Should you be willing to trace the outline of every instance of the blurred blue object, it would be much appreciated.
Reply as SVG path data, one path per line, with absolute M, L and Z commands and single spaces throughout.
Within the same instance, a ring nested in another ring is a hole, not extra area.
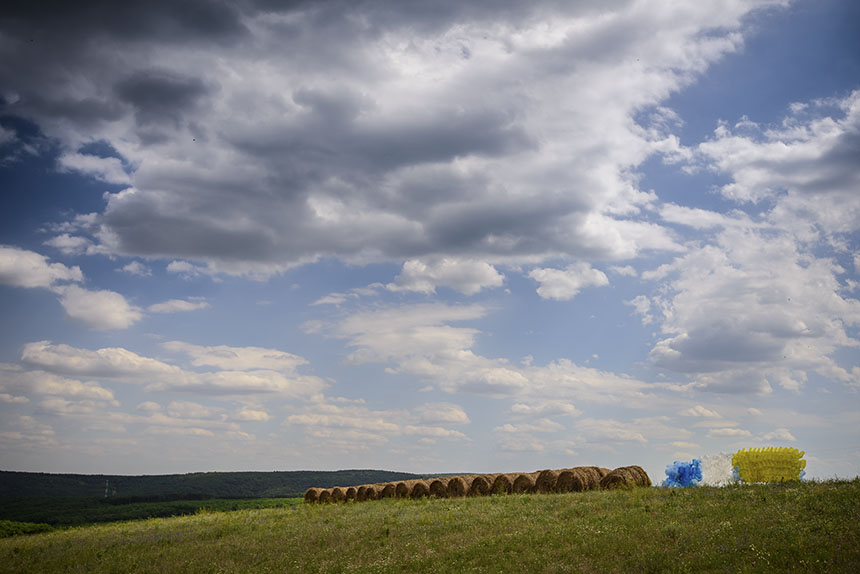
M 666 473 L 667 477 L 662 484 L 663 487 L 677 487 L 682 488 L 698 486 L 702 479 L 702 473 L 699 459 L 694 459 L 690 462 L 676 461 L 666 467 Z

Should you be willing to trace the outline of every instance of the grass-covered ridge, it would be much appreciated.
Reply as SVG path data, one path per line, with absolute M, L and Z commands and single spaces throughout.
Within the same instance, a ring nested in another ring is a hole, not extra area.
M 514 495 L 456 499 L 385 500 L 362 504 L 301 505 L 286 508 L 198 514 L 194 516 L 103 525 L 0 540 L 0 572 L 348 572 L 614 572 L 805 571 L 860 572 L 860 479 L 847 482 L 797 483 L 674 490 L 649 488 L 550 495 Z

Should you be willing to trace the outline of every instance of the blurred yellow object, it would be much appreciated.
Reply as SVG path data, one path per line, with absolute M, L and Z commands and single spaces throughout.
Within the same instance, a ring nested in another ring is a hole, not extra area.
M 805 453 L 794 448 L 786 447 L 766 447 L 758 448 L 741 449 L 732 457 L 732 466 L 736 468 L 741 479 L 746 483 L 795 481 L 800 479 L 801 473 L 806 465 L 806 461 L 802 459 Z

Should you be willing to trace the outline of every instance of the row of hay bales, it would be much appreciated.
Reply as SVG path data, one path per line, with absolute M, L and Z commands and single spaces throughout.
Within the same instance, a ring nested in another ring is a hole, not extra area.
M 418 479 L 358 486 L 308 489 L 304 497 L 305 503 L 319 503 L 352 501 L 361 502 L 387 498 L 414 498 L 429 497 L 444 498 L 501 494 L 580 492 L 600 488 L 604 489 L 651 486 L 651 481 L 646 472 L 639 466 L 620 467 L 613 470 L 594 466 L 584 466 L 557 470 L 545 470 L 529 473 L 489 474 Z

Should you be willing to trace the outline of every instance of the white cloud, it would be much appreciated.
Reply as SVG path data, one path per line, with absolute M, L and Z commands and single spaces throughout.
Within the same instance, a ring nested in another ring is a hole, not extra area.
M 510 409 L 510 413 L 514 415 L 528 417 L 572 416 L 577 416 L 582 413 L 571 403 L 561 400 L 543 400 L 526 403 L 522 402 L 515 403 Z
M 736 428 L 716 428 L 708 431 L 707 436 L 709 438 L 743 438 L 752 436 L 751 432 L 747 430 Z
M 69 255 L 78 255 L 87 253 L 93 246 L 93 242 L 83 236 L 73 236 L 66 233 L 54 237 L 49 240 L 44 242 L 44 244 L 55 248 L 59 250 L 64 254 Z
M 469 418 L 464 410 L 458 405 L 451 403 L 428 403 L 414 409 L 419 419 L 423 423 L 436 423 L 465 424 L 470 422 Z
M 215 346 L 201 346 L 179 341 L 170 341 L 162 344 L 165 349 L 171 352 L 184 354 L 190 357 L 194 366 L 208 366 L 226 370 L 243 371 L 265 369 L 287 373 L 292 373 L 300 366 L 307 364 L 307 360 L 297 355 L 273 349 L 260 347 L 236 347 L 223 345 Z
M 151 269 L 150 269 L 145 265 L 138 261 L 134 261 L 130 263 L 117 270 L 131 275 L 142 277 L 147 277 L 152 275 Z
M 651 303 L 650 299 L 643 295 L 638 295 L 633 299 L 628 301 L 624 301 L 624 304 L 634 307 L 635 313 L 641 316 L 641 321 L 643 325 L 650 324 L 654 318 L 650 313 L 651 307 Z
M 658 366 L 694 375 L 700 388 L 731 392 L 769 392 L 774 384 L 790 390 L 800 389 L 810 370 L 851 385 L 856 384 L 855 375 L 835 362 L 833 355 L 838 348 L 855 346 L 847 326 L 860 324 L 860 301 L 845 296 L 838 277 L 841 268 L 831 259 L 814 255 L 786 231 L 774 228 L 732 226 L 718 231 L 710 242 L 691 246 L 687 254 L 660 268 L 648 278 L 668 278 L 656 306 L 662 316 L 661 329 L 664 337 L 652 348 L 651 357 Z
M 21 360 L 26 364 L 59 374 L 75 374 L 143 385 L 149 391 L 178 391 L 217 395 L 240 395 L 271 394 L 296 397 L 308 397 L 317 393 L 327 385 L 319 378 L 295 372 L 295 368 L 306 361 L 300 357 L 272 349 L 233 347 L 203 347 L 177 342 L 167 344 L 173 351 L 189 353 L 195 366 L 224 366 L 222 371 L 196 372 L 140 355 L 122 348 L 105 348 L 94 351 L 42 341 L 25 345 Z
M 762 440 L 767 441 L 779 441 L 796 442 L 797 440 L 788 429 L 784 428 L 780 428 L 773 431 L 762 435 Z
M 112 157 L 101 157 L 78 153 L 64 153 L 57 160 L 60 168 L 65 171 L 74 171 L 88 175 L 103 182 L 122 185 L 131 183 L 131 179 L 119 159 Z
M 552 433 L 562 431 L 566 428 L 562 424 L 547 418 L 541 418 L 529 423 L 515 424 L 507 424 L 494 428 L 494 432 L 511 433 L 532 433 L 536 432 L 543 433 Z
M 677 162 L 689 153 L 671 132 L 681 120 L 662 104 L 716 61 L 743 46 L 744 19 L 754 11 L 786 1 L 732 1 L 683 7 L 648 0 L 614 5 L 538 2 L 487 9 L 478 4 L 445 4 L 429 18 L 400 3 L 353 3 L 345 7 L 322 1 L 313 12 L 291 5 L 260 8 L 254 3 L 217 8 L 218 30 L 191 29 L 169 7 L 151 7 L 147 17 L 164 23 L 157 35 L 128 38 L 107 21 L 95 20 L 83 26 L 100 44 L 77 41 L 78 28 L 66 26 L 62 16 L 20 21 L 21 30 L 49 28 L 64 52 L 0 53 L 12 64 L 0 79 L 19 95 L 18 110 L 61 144 L 60 167 L 133 189 L 109 195 L 106 208 L 98 216 L 98 244 L 112 253 L 201 262 L 189 272 L 267 275 L 326 256 L 349 261 L 422 261 L 428 269 L 404 270 L 399 287 L 427 290 L 443 284 L 466 293 L 500 285 L 503 277 L 491 267 L 448 271 L 431 262 L 444 258 L 530 265 L 563 257 L 578 260 L 631 258 L 648 249 L 678 249 L 669 232 L 640 216 L 657 195 L 640 189 L 634 169 L 655 152 Z M 123 158 L 96 156 L 85 147 L 99 141 Z M 641 110 L 654 110 L 645 128 L 630 120 Z M 291 26 L 310 31 L 291 35 Z
M 610 419 L 604 419 L 586 418 L 577 422 L 575 426 L 576 431 L 581 434 L 583 438 L 592 443 L 599 443 L 604 441 L 615 442 L 624 442 L 645 443 L 649 441 L 635 423 L 627 423 Z
M 42 287 L 49 288 L 60 282 L 78 282 L 83 281 L 83 275 L 79 267 L 68 267 L 60 263 L 49 263 L 46 257 L 34 252 L 9 246 L 0 245 L 0 283 L 12 286 L 31 288 Z
M 60 295 L 60 302 L 69 317 L 82 322 L 97 330 L 124 329 L 128 328 L 143 318 L 143 313 L 139 308 L 130 304 L 121 294 L 108 290 L 102 290 L 90 291 L 74 285 L 55 287 L 55 291 Z
M 162 410 L 162 406 L 157 403 L 153 401 L 146 401 L 137 405 L 135 409 L 147 412 L 156 412 Z
M 153 313 L 169 313 L 186 312 L 208 308 L 210 305 L 207 301 L 199 299 L 191 300 L 172 299 L 164 302 L 151 305 L 146 309 Z
M 259 422 L 265 422 L 271 419 L 271 416 L 265 411 L 258 409 L 244 407 L 233 415 L 233 419 L 238 421 Z
M 437 287 L 448 287 L 468 295 L 474 295 L 483 289 L 502 286 L 505 278 L 493 266 L 483 261 L 446 258 L 442 258 L 438 260 L 427 262 L 415 259 L 406 261 L 403 265 L 402 271 L 393 282 L 385 286 L 391 291 L 416 291 L 424 293 L 434 293 Z
M 712 169 L 729 175 L 733 180 L 721 188 L 723 195 L 732 200 L 757 203 L 767 200 L 777 200 L 769 218 L 787 226 L 807 225 L 805 232 L 812 235 L 853 232 L 860 228 L 860 202 L 855 191 L 860 185 L 860 171 L 855 156 L 847 150 L 856 149 L 860 122 L 860 91 L 856 91 L 841 100 L 814 102 L 815 115 L 810 113 L 810 108 L 798 109 L 777 128 L 768 130 L 758 137 L 734 134 L 724 126 L 717 128 L 714 139 L 699 145 L 698 152 Z
M 680 412 L 681 415 L 686 416 L 708 418 L 722 418 L 717 412 L 707 408 L 701 405 L 695 405 L 695 406 Z
M 609 284 L 609 280 L 603 272 L 592 268 L 588 263 L 579 262 L 568 266 L 564 270 L 547 268 L 534 269 L 527 275 L 540 284 L 536 292 L 544 299 L 569 300 L 576 296 L 583 288 L 594 286 L 604 286 Z

